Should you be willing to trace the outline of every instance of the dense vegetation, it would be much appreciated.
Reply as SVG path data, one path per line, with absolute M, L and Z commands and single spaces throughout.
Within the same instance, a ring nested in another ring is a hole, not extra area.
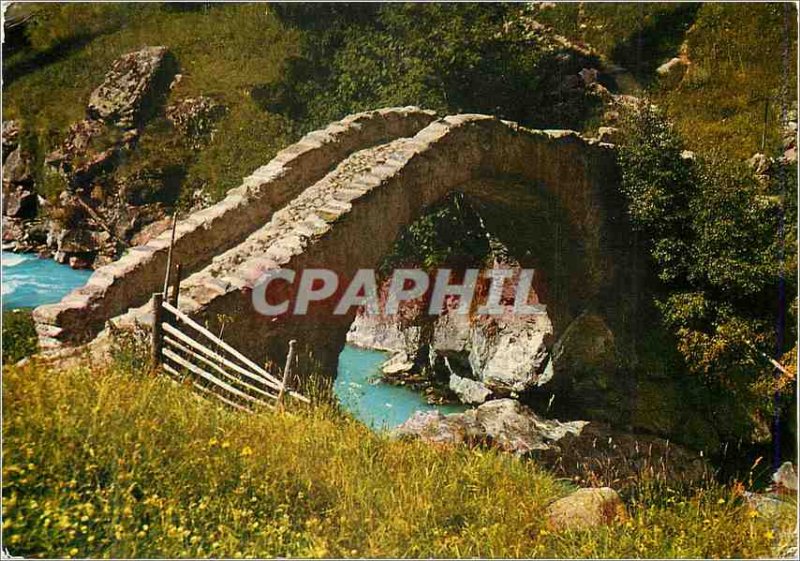
M 273 556 L 350 557 L 735 557 L 768 556 L 789 537 L 784 531 L 794 527 L 794 505 L 786 504 L 776 518 L 765 518 L 742 502 L 742 485 L 730 490 L 713 486 L 684 493 L 643 483 L 626 499 L 629 519 L 601 529 L 556 534 L 547 529 L 543 511 L 548 502 L 570 491 L 530 462 L 491 450 L 433 446 L 413 441 L 392 441 L 328 407 L 251 415 L 220 409 L 161 378 L 123 374 L 114 369 L 73 370 L 55 373 L 39 366 L 7 369 L 3 386 L 3 542 L 15 555 L 56 557 L 269 557 Z
M 679 337 L 679 346 L 691 368 L 717 377 L 734 387 L 758 384 L 765 396 L 775 385 L 767 381 L 774 369 L 765 357 L 776 353 L 776 312 L 782 306 L 789 317 L 784 320 L 785 333 L 777 348 L 779 356 L 796 346 L 796 310 L 786 295 L 796 293 L 797 248 L 796 165 L 775 164 L 770 176 L 760 180 L 747 165 L 716 154 L 692 158 L 683 157 L 684 144 L 658 110 L 648 105 L 632 113 L 626 131 L 628 135 L 621 152 L 623 183 L 635 227 L 646 233 L 661 280 L 670 291 L 659 304 L 669 325 Z M 779 301 L 781 289 L 785 301 Z

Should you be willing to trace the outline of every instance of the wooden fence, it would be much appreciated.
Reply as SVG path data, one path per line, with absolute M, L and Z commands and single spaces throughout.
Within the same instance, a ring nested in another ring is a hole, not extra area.
M 202 393 L 215 398 L 236 409 L 251 410 L 259 405 L 273 408 L 281 406 L 286 395 L 303 402 L 309 403 L 308 398 L 288 388 L 295 349 L 295 340 L 290 341 L 286 363 L 280 379 L 273 375 L 181 311 L 177 307 L 180 279 L 180 264 L 176 268 L 176 276 L 169 302 L 165 301 L 163 293 L 153 294 L 153 324 L 151 344 L 151 358 L 154 366 L 159 366 L 178 382 L 190 384 Z

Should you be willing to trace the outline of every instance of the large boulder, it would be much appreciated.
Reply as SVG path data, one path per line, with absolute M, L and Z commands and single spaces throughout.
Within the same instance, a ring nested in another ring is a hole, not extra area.
M 471 404 L 479 404 L 483 403 L 492 395 L 492 391 L 481 382 L 460 376 L 452 371 L 449 378 L 449 389 L 457 395 L 462 403 Z
M 136 126 L 144 108 L 146 98 L 151 94 L 168 51 L 165 46 L 154 46 L 123 55 L 114 62 L 111 69 L 106 75 L 103 83 L 91 93 L 87 110 L 88 114 L 91 118 L 124 128 L 132 128 Z M 169 82 L 166 81 L 164 90 Z
M 567 423 L 539 418 L 532 410 L 515 400 L 506 398 L 488 402 L 462 413 L 443 415 L 438 412 L 418 412 L 392 432 L 396 436 L 416 437 L 430 442 L 460 444 L 478 443 L 496 446 L 505 451 L 517 454 L 527 454 L 535 450 L 546 450 L 556 441 L 568 434 L 578 434 L 587 423 L 583 421 L 575 421 Z
M 73 187 L 87 185 L 98 173 L 113 168 L 120 153 L 132 146 L 138 137 L 138 128 L 157 103 L 157 98 L 166 91 L 173 68 L 167 63 L 167 47 L 147 47 L 135 52 L 126 54 L 115 61 L 102 84 L 91 93 L 87 109 L 87 118 L 72 125 L 66 139 L 59 148 L 47 156 L 46 162 L 61 172 Z
M 2 211 L 4 216 L 14 218 L 31 218 L 35 216 L 37 208 L 37 195 L 33 191 L 26 187 L 18 185 L 19 186 L 8 186 L 3 188 L 3 196 Z
M 549 344 L 553 329 L 548 315 L 518 316 L 510 313 L 499 317 L 483 317 L 474 322 L 470 331 L 469 350 L 469 361 L 476 378 L 489 388 L 498 393 L 522 392 L 529 388 L 543 383 L 549 376 L 547 369 L 550 361 Z
M 416 326 L 405 327 L 401 328 L 393 318 L 387 318 L 359 313 L 353 322 L 347 335 L 347 343 L 359 347 L 391 352 L 404 352 L 412 356 L 416 355 L 416 351 L 420 343 L 420 328 Z
M 581 530 L 610 524 L 626 517 L 625 508 L 617 492 L 607 486 L 598 488 L 585 488 L 579 489 L 566 497 L 560 499 L 549 505 L 546 511 L 548 526 L 555 531 Z

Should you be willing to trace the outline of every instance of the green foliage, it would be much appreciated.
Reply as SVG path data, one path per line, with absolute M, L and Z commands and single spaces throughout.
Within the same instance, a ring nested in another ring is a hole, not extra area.
M 283 100 L 286 114 L 303 115 L 312 127 L 356 111 L 391 105 L 417 105 L 445 112 L 475 112 L 488 113 L 534 126 L 543 125 L 579 128 L 590 115 L 595 103 L 582 88 L 565 88 L 563 80 L 591 62 L 544 41 L 529 39 L 509 25 L 519 14 L 519 7 L 502 4 L 429 4 L 407 3 L 365 8 L 360 6 L 342 7 L 332 12 L 326 7 L 281 8 L 283 17 L 304 29 L 305 47 L 303 55 L 292 62 L 286 90 L 272 91 L 273 102 Z M 318 23 L 326 17 L 327 27 Z
M 38 348 L 38 341 L 34 323 L 30 309 L 16 309 L 14 310 L 3 310 L 2 315 L 2 359 L 5 364 L 14 363 L 35 353 Z
M 634 226 L 646 234 L 659 276 L 668 290 L 660 305 L 666 322 L 678 337 L 679 346 L 690 367 L 743 392 L 772 376 L 773 368 L 758 352 L 771 356 L 775 353 L 774 327 L 780 277 L 785 278 L 787 295 L 795 292 L 796 243 L 796 208 L 792 202 L 796 197 L 795 168 L 773 170 L 771 184 L 762 184 L 745 165 L 714 154 L 694 160 L 681 157 L 682 141 L 660 112 L 651 106 L 644 106 L 633 112 L 627 123 L 625 144 L 621 151 L 622 182 Z M 793 331 L 790 327 L 780 354 L 791 349 Z M 774 196 L 775 183 L 785 181 L 783 198 Z
M 116 329 L 110 321 L 108 325 L 111 335 L 111 341 L 109 353 L 116 371 L 129 375 L 137 375 L 147 371 L 151 363 L 151 330 L 147 327 L 137 323 L 133 329 Z
M 676 53 L 684 34 L 687 30 L 700 4 L 694 3 L 639 2 L 609 2 L 605 3 L 559 3 L 551 7 L 535 9 L 531 15 L 537 20 L 574 41 L 589 45 L 612 62 L 624 66 L 645 84 L 653 78 L 655 68 Z
M 55 372 L 34 366 L 6 369 L 3 382 L 3 544 L 11 554 L 29 557 L 474 557 L 771 557 L 792 538 L 797 505 L 784 502 L 774 517 L 764 518 L 744 504 L 739 492 L 714 486 L 686 493 L 644 485 L 628 499 L 628 520 L 586 531 L 554 533 L 546 527 L 545 507 L 570 490 L 531 462 L 490 449 L 445 448 L 414 441 L 394 441 L 327 407 L 246 415 L 223 409 L 160 377 L 124 374 L 118 371 L 77 369 Z
M 588 45 L 611 62 L 628 69 L 636 80 L 618 84 L 625 93 L 638 93 L 639 89 L 649 88 L 655 102 L 664 107 L 691 148 L 697 150 L 719 148 L 732 157 L 745 158 L 760 150 L 765 127 L 764 110 L 766 97 L 773 98 L 766 124 L 766 147 L 769 152 L 780 147 L 780 109 L 781 96 L 789 103 L 796 98 L 797 11 L 791 4 L 775 2 L 761 3 L 623 3 L 584 3 L 558 3 L 553 7 L 531 9 L 531 17 L 573 40 Z M 690 65 L 686 77 L 679 83 L 668 86 L 656 80 L 655 68 L 680 54 L 684 44 Z M 784 67 L 784 48 L 789 56 Z M 783 94 L 784 80 L 788 91 Z
M 402 232 L 381 266 L 381 271 L 387 274 L 396 268 L 415 266 L 421 266 L 428 271 L 442 266 L 469 267 L 481 263 L 489 251 L 487 236 L 479 218 L 462 194 L 455 193 L 430 209 Z
M 120 3 L 106 5 L 98 4 L 59 4 L 55 5 L 33 4 L 29 8 L 34 15 L 26 29 L 26 35 L 32 50 L 41 52 L 63 47 L 67 44 L 82 38 L 90 37 L 119 28 L 133 13 L 133 7 Z

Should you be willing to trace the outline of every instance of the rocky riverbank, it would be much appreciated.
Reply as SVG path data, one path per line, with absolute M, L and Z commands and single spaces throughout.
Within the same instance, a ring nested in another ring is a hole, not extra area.
M 176 132 L 176 138 L 196 148 L 214 132 L 214 124 L 225 112 L 225 107 L 204 96 L 180 100 L 165 108 L 166 95 L 180 80 L 176 62 L 166 46 L 153 46 L 125 54 L 114 62 L 100 85 L 92 91 L 87 101 L 85 118 L 72 124 L 60 145 L 38 162 L 28 144 L 38 140 L 26 137 L 23 123 L 5 120 L 2 131 L 3 165 L 3 249 L 18 252 L 33 252 L 77 268 L 96 268 L 117 259 L 127 248 L 144 243 L 168 228 L 170 215 L 178 202 L 180 169 L 172 167 L 130 171 L 120 169 L 136 149 L 145 125 L 162 110 Z M 209 203 L 200 194 L 187 203 L 195 209 Z

